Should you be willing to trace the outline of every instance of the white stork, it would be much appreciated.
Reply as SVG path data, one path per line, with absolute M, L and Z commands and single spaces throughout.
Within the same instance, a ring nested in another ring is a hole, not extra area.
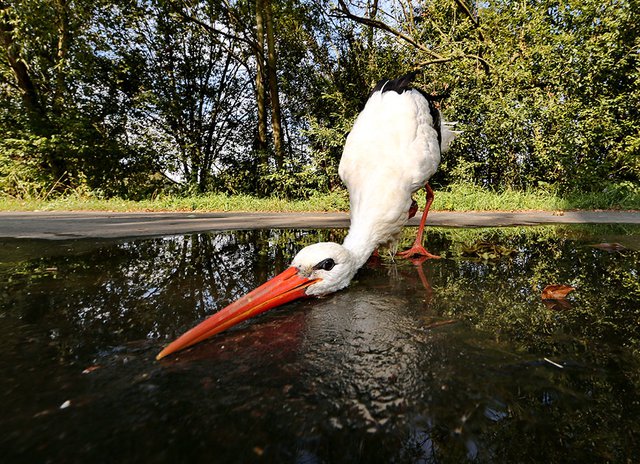
M 422 247 L 422 236 L 433 193 L 427 182 L 438 168 L 441 153 L 447 150 L 456 135 L 441 119 L 438 111 L 426 95 L 410 86 L 418 71 L 394 80 L 383 80 L 374 89 L 347 138 L 338 173 L 349 190 L 351 226 L 343 244 L 322 242 L 304 248 L 294 258 L 289 268 L 269 281 L 218 312 L 174 341 L 158 354 L 158 359 L 197 343 L 264 311 L 302 297 L 325 295 L 347 287 L 358 269 L 363 266 L 378 246 L 397 243 L 403 227 L 417 210 L 411 195 L 423 187 L 427 190 L 427 201 L 414 245 L 400 256 L 408 257 L 418 255 L 436 258 Z

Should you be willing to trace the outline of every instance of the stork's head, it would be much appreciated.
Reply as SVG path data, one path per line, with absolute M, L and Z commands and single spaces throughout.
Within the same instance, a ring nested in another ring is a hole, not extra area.
M 321 242 L 304 248 L 293 259 L 291 266 L 297 270 L 297 274 L 307 278 L 314 282 L 306 290 L 306 296 L 322 296 L 339 290 L 348 286 L 357 269 L 353 254 L 341 245 L 331 242 Z
M 357 265 L 352 253 L 341 245 L 330 242 L 321 242 L 304 248 L 294 258 L 290 267 L 267 282 L 218 312 L 184 334 L 159 353 L 156 359 L 160 359 L 170 354 L 193 345 L 245 320 L 270 309 L 302 297 L 325 295 L 339 290 L 347 286 L 357 271 Z

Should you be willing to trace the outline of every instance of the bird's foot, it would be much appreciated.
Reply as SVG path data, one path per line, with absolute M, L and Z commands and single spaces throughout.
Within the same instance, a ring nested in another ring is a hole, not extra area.
M 421 255 L 414 255 L 413 257 L 405 258 L 406 259 L 416 266 L 419 267 L 425 262 L 430 259 L 429 257 Z M 436 257 L 437 260 L 441 257 Z
M 402 258 L 409 259 L 417 256 L 422 257 L 426 259 L 440 259 L 441 257 L 437 255 L 432 254 L 426 250 L 423 246 L 415 243 L 412 247 L 405 251 L 398 253 L 398 256 Z

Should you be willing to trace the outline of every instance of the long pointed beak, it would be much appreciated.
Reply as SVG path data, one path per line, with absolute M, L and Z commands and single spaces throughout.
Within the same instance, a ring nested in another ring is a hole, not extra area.
M 300 275 L 297 268 L 291 267 L 267 282 L 218 312 L 184 334 L 164 348 L 155 358 L 159 360 L 170 354 L 196 344 L 245 320 L 268 310 L 305 296 L 306 288 L 320 279 L 312 280 Z

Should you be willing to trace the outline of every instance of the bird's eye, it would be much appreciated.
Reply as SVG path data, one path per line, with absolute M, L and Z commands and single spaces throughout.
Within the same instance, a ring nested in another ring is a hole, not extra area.
M 330 271 L 335 265 L 335 261 L 331 258 L 329 258 L 322 261 L 315 265 L 313 269 L 317 270 L 321 270 Z

